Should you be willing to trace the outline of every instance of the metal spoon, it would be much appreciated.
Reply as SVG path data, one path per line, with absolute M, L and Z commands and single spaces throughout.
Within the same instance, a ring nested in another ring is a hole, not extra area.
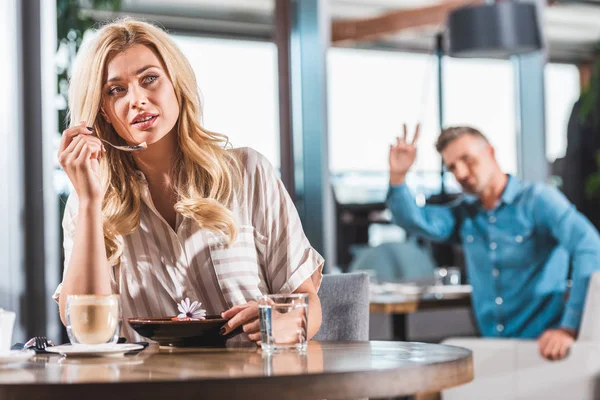
M 147 149 L 147 145 L 145 141 L 137 145 L 115 145 L 105 139 L 99 138 L 103 143 L 105 143 L 116 149 L 128 152 L 136 152 L 138 151 Z

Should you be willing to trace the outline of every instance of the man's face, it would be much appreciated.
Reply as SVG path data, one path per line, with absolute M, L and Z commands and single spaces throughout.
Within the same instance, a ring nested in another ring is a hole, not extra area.
M 467 134 L 451 142 L 442 152 L 442 158 L 448 170 L 452 172 L 458 182 L 466 193 L 477 195 L 481 194 L 487 187 L 490 183 L 497 166 L 494 151 L 491 145 L 480 138 Z

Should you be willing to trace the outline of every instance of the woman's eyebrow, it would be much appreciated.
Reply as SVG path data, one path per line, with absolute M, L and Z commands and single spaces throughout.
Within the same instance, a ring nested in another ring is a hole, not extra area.
M 139 75 L 151 68 L 158 68 L 157 66 L 153 65 L 147 65 L 143 67 L 142 67 L 135 72 L 135 75 Z M 118 76 L 114 76 L 116 77 L 111 77 L 104 83 L 108 83 L 122 80 L 122 78 Z

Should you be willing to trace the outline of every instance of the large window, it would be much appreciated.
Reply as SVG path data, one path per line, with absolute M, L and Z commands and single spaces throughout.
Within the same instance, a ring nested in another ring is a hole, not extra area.
M 425 55 L 378 51 L 334 48 L 329 50 L 328 61 L 328 75 L 330 158 L 330 170 L 335 173 L 353 171 L 388 172 L 388 150 L 395 137 L 402 134 L 402 124 L 407 122 L 412 130 L 417 122 L 422 122 L 418 156 L 415 167 L 416 170 L 439 171 L 440 167 L 439 159 L 433 146 L 438 130 L 438 125 L 435 104 L 435 75 L 432 67 L 433 57 Z
M 420 193 L 439 190 L 440 157 L 435 153 L 434 142 L 438 132 L 437 112 L 435 105 L 436 82 L 432 56 L 425 55 L 380 51 L 332 48 L 328 54 L 328 111 L 329 133 L 329 166 L 333 176 L 336 195 L 341 202 L 362 202 L 383 201 L 387 189 L 389 145 L 394 142 L 396 136 L 402 135 L 402 125 L 407 122 L 411 133 L 417 122 L 422 122 L 417 159 L 408 180 Z
M 513 72 L 513 65 L 510 61 L 490 60 L 457 59 L 446 57 L 444 61 L 444 103 L 445 113 L 444 117 L 446 126 L 468 125 L 478 129 L 487 137 L 495 148 L 497 160 L 504 171 L 515 174 L 517 170 L 516 118 L 515 87 Z
M 547 64 L 545 68 L 545 102 L 546 116 L 546 155 L 549 162 L 553 162 L 559 158 L 564 157 L 567 146 L 567 127 L 569 118 L 574 104 L 577 100 L 580 94 L 580 81 L 579 72 L 576 66 L 569 64 L 554 64 Z
M 227 135 L 234 147 L 249 146 L 261 152 L 276 168 L 280 166 L 277 77 L 276 47 L 273 43 L 207 38 L 187 36 L 174 36 L 175 41 L 189 60 L 195 72 L 203 102 L 203 121 L 206 129 Z
M 436 58 L 430 55 L 381 51 L 333 48 L 328 51 L 328 72 L 330 169 L 336 179 L 346 181 L 344 194 L 356 201 L 383 199 L 387 187 L 389 146 L 402 131 L 402 123 L 407 122 L 412 130 L 417 122 L 421 122 L 421 136 L 419 140 L 417 158 L 407 182 L 418 192 L 424 194 L 439 193 L 441 160 L 434 146 L 439 132 Z M 446 57 L 444 61 L 444 125 L 469 125 L 480 129 L 490 140 L 495 147 L 497 156 L 502 168 L 511 173 L 517 173 L 515 103 L 514 82 L 511 62 L 505 61 L 483 60 L 459 60 Z M 446 174 L 449 191 L 459 189 L 450 174 Z

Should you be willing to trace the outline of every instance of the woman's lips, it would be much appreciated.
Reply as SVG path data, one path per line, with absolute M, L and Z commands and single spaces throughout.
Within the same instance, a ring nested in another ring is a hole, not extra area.
M 137 122 L 132 124 L 136 129 L 143 130 L 149 129 L 154 124 L 158 117 L 159 116 L 154 116 L 149 119 L 145 121 L 141 122 Z

